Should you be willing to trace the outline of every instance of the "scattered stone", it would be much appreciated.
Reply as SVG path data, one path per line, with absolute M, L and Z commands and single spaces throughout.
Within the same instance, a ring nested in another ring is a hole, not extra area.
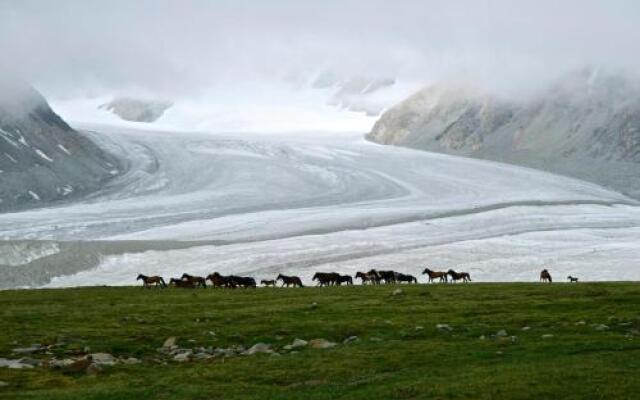
M 107 353 L 92 353 L 91 356 L 94 364 L 96 364 L 100 366 L 112 366 L 116 364 L 116 359 L 111 354 Z
M 495 335 L 497 337 L 504 337 L 508 336 L 508 334 L 506 330 L 502 329 L 498 331 Z
M 261 343 L 257 343 L 242 354 L 247 355 L 252 355 L 260 353 L 272 353 L 271 347 L 269 344 Z
M 424 330 L 424 327 L 420 325 L 416 326 L 415 329 L 416 331 L 420 331 Z
M 11 369 L 27 369 L 34 368 L 34 366 L 30 364 L 26 363 L 22 363 L 22 359 L 10 359 L 0 358 L 0 367 L 5 367 Z
M 453 330 L 453 329 L 450 325 L 446 324 L 437 324 L 436 326 L 437 330 L 441 331 L 442 332 L 449 332 Z
M 309 307 L 311 309 L 316 309 L 318 306 L 319 305 L 315 302 L 314 302 L 310 304 Z
M 479 340 L 485 340 L 486 339 L 485 335 L 481 335 L 479 338 Z
M 385 320 L 385 322 L 384 320 L 385 324 L 390 325 L 394 323 L 390 320 Z
M 101 366 L 95 363 L 92 363 L 87 367 L 86 372 L 89 375 L 96 375 L 103 371 L 102 370 Z
M 540 337 L 543 339 L 547 339 L 552 338 L 555 336 L 552 334 L 544 334 Z
M 609 330 L 609 327 L 606 325 L 602 324 L 595 326 L 595 330 L 600 331 L 604 331 Z
M 275 338 L 276 340 L 280 341 L 284 339 L 284 336 L 280 335 L 276 335 Z
M 622 322 L 617 325 L 624 327 L 632 326 L 634 324 L 631 322 Z
M 72 359 L 53 359 L 48 362 L 48 366 L 51 368 L 65 368 L 71 365 L 76 361 Z
M 11 351 L 14 353 L 25 354 L 29 354 L 38 352 L 47 348 L 39 344 L 33 344 L 29 347 L 23 348 L 15 348 Z
M 131 365 L 136 364 L 140 364 L 142 361 L 139 359 L 132 357 L 128 357 L 130 358 L 123 359 L 120 361 L 124 364 Z
M 370 337 L 370 339 L 368 340 L 375 342 L 382 342 L 383 340 L 382 338 L 376 337 Z
M 166 339 L 163 345 L 164 348 L 171 348 L 175 346 L 176 346 L 177 338 L 175 337 L 170 337 Z
M 214 357 L 214 356 L 205 352 L 198 352 L 200 353 L 196 353 L 194 356 L 195 359 L 204 360 L 209 359 Z
M 343 344 L 347 344 L 352 342 L 359 341 L 359 338 L 356 336 L 349 336 L 351 337 L 347 337 L 343 342 Z
M 216 336 L 216 333 L 213 331 L 209 331 L 208 334 L 212 336 Z
M 188 351 L 182 352 L 174 356 L 173 360 L 179 362 L 185 362 L 190 361 L 190 360 L 192 356 L 192 351 L 190 350 L 186 350 Z
M 520 330 L 524 331 L 528 331 L 531 330 L 531 327 L 529 326 L 525 326 Z
M 331 342 L 326 340 L 327 339 L 313 339 L 308 342 L 309 347 L 316 349 L 326 349 L 331 348 L 336 346 L 336 343 Z
M 4 381 L 0 381 L 0 387 L 5 387 L 9 386 L 9 383 Z
M 23 358 L 19 361 L 23 364 L 32 365 L 30 366 L 36 367 L 40 366 L 42 363 L 42 361 L 38 359 L 28 358 Z
M 89 367 L 92 363 L 91 355 L 77 360 L 73 360 L 73 362 L 65 367 L 65 371 L 66 370 L 70 372 L 86 372 Z
M 510 339 L 512 343 L 514 343 L 518 341 L 518 337 L 516 336 L 510 336 Z
M 405 294 L 404 293 L 404 291 L 402 289 L 398 288 L 396 289 L 392 292 L 393 297 L 394 296 L 397 296 Z
M 579 321 L 574 324 L 577 326 L 582 326 L 586 325 L 586 322 L 583 320 Z
M 308 342 L 304 340 L 296 338 L 292 343 L 291 345 L 290 345 L 292 349 L 300 348 L 304 347 L 308 345 Z
M 499 355 L 503 355 L 503 352 L 501 351 L 496 351 L 496 354 Z

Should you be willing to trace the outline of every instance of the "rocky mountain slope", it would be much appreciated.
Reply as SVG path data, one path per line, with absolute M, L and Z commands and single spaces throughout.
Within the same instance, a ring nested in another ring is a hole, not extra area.
M 374 142 L 513 163 L 585 179 L 623 192 L 640 199 L 640 84 L 633 78 L 617 74 L 604 74 L 589 70 L 582 70 L 562 78 L 533 98 L 517 100 L 505 99 L 473 89 L 440 84 L 424 89 L 383 114 L 366 138 Z
M 2 79 L 0 83 L 0 212 L 31 207 L 49 202 L 85 194 L 97 189 L 106 181 L 120 172 L 117 159 L 99 148 L 93 141 L 74 130 L 53 111 L 41 95 L 27 84 L 14 80 Z
M 113 113 L 122 119 L 127 121 L 138 122 L 145 122 L 147 123 L 154 122 L 160 118 L 168 108 L 172 106 L 172 102 L 161 101 L 144 100 L 126 97 L 119 97 L 114 99 L 110 102 L 102 105 L 99 108 Z

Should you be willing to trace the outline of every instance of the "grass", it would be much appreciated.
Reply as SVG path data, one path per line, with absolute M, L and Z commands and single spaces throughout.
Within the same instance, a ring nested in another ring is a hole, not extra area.
M 0 357 L 18 358 L 11 349 L 33 344 L 62 343 L 54 355 L 61 357 L 85 349 L 141 359 L 142 364 L 112 366 L 96 376 L 42 368 L 19 370 L 0 368 L 0 380 L 9 384 L 0 388 L 0 398 L 15 399 L 407 399 L 439 398 L 444 399 L 636 398 L 640 396 L 640 335 L 640 285 L 632 283 L 584 283 L 576 284 L 522 284 L 402 285 L 404 295 L 392 296 L 395 286 L 240 290 L 144 290 L 138 287 L 106 287 L 48 290 L 0 291 Z M 162 359 L 157 350 L 169 336 L 177 336 L 180 347 L 250 345 L 262 341 L 279 349 L 297 339 L 323 338 L 341 344 L 331 349 L 307 349 L 277 357 L 264 354 L 179 363 Z M 436 330 L 436 324 L 449 324 L 453 329 L 450 333 Z M 356 335 L 360 341 L 342 345 L 344 338 Z M 609 330 L 595 330 L 595 324 L 608 324 Z M 493 336 L 502 328 L 509 334 L 503 338 Z

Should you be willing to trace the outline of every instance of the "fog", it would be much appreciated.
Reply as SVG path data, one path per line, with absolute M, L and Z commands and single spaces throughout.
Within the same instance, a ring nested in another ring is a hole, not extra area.
M 565 71 L 587 65 L 615 69 L 636 70 L 640 65 L 640 3 L 633 1 L 502 1 L 496 0 L 474 1 L 276 1 L 219 0 L 203 1 L 120 0 L 104 1 L 68 0 L 62 1 L 0 0 L 0 46 L 2 66 L 20 74 L 50 96 L 60 98 L 134 92 L 169 98 L 195 96 L 239 83 L 283 81 L 292 86 L 304 85 L 321 71 L 330 71 L 344 77 L 360 76 L 390 78 L 419 85 L 444 79 L 467 79 L 501 90 L 520 90 L 533 88 Z

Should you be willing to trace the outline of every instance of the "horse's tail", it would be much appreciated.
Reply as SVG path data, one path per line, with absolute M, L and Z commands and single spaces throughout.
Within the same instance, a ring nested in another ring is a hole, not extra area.
M 161 283 L 161 286 L 166 288 L 167 286 L 166 282 L 164 281 L 163 277 L 160 277 L 159 279 Z
M 548 275 L 549 282 L 552 282 L 552 278 L 551 275 Z

